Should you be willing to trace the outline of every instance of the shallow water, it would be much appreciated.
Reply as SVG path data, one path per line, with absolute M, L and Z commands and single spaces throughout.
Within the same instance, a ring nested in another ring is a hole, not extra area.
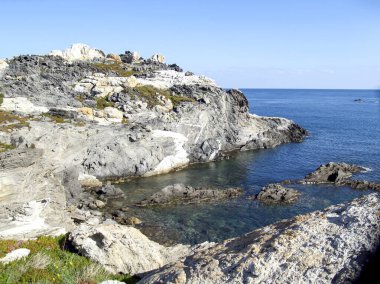
M 293 186 L 301 191 L 302 195 L 296 203 L 285 205 L 263 205 L 256 201 L 247 200 L 247 196 L 257 193 L 266 184 L 289 179 L 300 179 L 321 164 L 331 161 L 341 161 L 358 164 L 371 169 L 370 171 L 355 177 L 380 181 L 380 97 L 378 92 L 365 90 L 291 90 L 247 89 L 243 91 L 249 100 L 251 112 L 259 115 L 287 117 L 293 120 L 308 130 L 311 135 L 302 143 L 287 144 L 271 149 L 238 153 L 227 160 L 205 164 L 195 165 L 181 171 L 161 176 L 138 179 L 119 185 L 125 190 L 127 198 L 113 201 L 112 208 L 130 207 L 131 214 L 145 221 L 140 228 L 153 239 L 162 243 L 179 242 L 192 244 L 204 241 L 218 241 L 239 235 L 282 219 L 324 208 L 330 205 L 348 201 L 370 192 L 341 187 L 301 185 Z M 132 205 L 167 185 L 179 182 L 193 186 L 212 185 L 223 187 L 240 186 L 246 191 L 242 197 L 228 201 L 156 208 L 137 208 Z M 360 98 L 363 102 L 354 102 Z

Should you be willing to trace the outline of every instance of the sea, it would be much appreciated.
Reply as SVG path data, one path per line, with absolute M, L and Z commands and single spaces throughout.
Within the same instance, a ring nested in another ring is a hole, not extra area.
M 247 198 L 258 193 L 262 187 L 270 183 L 300 179 L 321 165 L 331 161 L 353 163 L 369 169 L 365 173 L 357 174 L 355 178 L 380 182 L 380 92 L 376 90 L 340 90 L 242 89 L 249 102 L 250 112 L 262 116 L 272 116 L 289 118 L 309 131 L 309 136 L 301 143 L 293 143 L 281 145 L 276 148 L 234 153 L 228 160 L 195 165 L 179 171 L 159 176 L 135 179 L 119 185 L 125 192 L 126 198 L 112 201 L 111 208 L 128 208 L 130 214 L 139 218 L 144 222 L 137 227 L 152 239 L 163 244 L 183 243 L 194 244 L 206 241 L 219 241 L 238 236 L 271 223 L 345 202 L 372 192 L 371 190 L 357 190 L 346 187 L 338 187 L 330 185 L 293 185 L 301 194 L 300 198 L 292 204 L 268 205 Z M 241 197 L 229 200 L 188 205 L 183 205 L 149 208 L 136 208 L 134 204 L 166 186 L 175 183 L 182 183 L 193 186 L 242 187 L 245 191 Z

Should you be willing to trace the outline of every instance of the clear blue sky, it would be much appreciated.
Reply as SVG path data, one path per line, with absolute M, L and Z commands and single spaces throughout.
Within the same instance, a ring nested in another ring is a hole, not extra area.
M 380 88 L 380 0 L 374 0 L 209 0 L 193 1 L 155 0 L 127 1 L 110 0 L 104 1 L 88 0 L 0 0 L 0 39 L 0 58 L 5 58 L 20 54 L 44 54 L 53 49 L 63 49 L 76 42 L 85 43 L 108 52 L 122 53 L 126 50 L 137 50 L 145 58 L 157 52 L 164 54 L 170 63 L 177 63 L 185 69 L 206 75 L 215 79 L 222 87 L 294 88 Z

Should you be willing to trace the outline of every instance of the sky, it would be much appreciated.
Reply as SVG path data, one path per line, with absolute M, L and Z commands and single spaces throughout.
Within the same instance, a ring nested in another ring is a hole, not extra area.
M 221 87 L 254 88 L 270 88 L 369 89 L 380 88 L 380 0 L 372 0 L 192 0 L 183 1 L 175 0 L 109 0 L 105 1 L 89 0 L 0 0 L 0 58 L 9 58 L 21 54 L 45 54 L 54 49 L 65 49 L 73 43 L 85 43 L 109 53 L 122 53 L 127 50 L 138 51 L 144 58 L 156 53 L 164 54 L 168 63 L 176 63 L 184 69 L 213 78 Z

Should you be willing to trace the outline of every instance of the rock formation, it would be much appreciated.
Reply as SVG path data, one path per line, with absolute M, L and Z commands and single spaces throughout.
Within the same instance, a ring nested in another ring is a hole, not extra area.
M 267 203 L 272 203 L 291 202 L 295 201 L 298 197 L 300 195 L 298 191 L 294 189 L 284 187 L 279 184 L 270 184 L 264 187 L 263 187 L 261 191 L 255 196 L 255 198 L 262 202 Z
M 330 183 L 334 184 L 338 186 L 348 186 L 357 189 L 365 189 L 380 190 L 380 182 L 372 182 L 364 180 L 352 180 L 351 178 L 354 173 L 366 172 L 366 169 L 362 167 L 356 165 L 352 165 L 344 163 L 339 163 L 331 162 L 321 166 L 313 172 L 306 176 L 300 183 L 309 184 L 313 184 Z
M 207 201 L 217 200 L 236 197 L 242 194 L 242 189 L 238 188 L 221 189 L 207 188 L 194 188 L 190 186 L 186 186 L 183 184 L 174 184 L 166 187 L 149 197 L 143 200 L 136 205 L 141 206 L 152 206 L 157 205 L 180 204 L 185 204 L 202 202 Z
M 332 206 L 323 211 L 319 211 L 276 223 L 254 231 L 239 237 L 215 244 L 204 245 L 198 248 L 190 248 L 191 254 L 186 257 L 147 274 L 139 283 L 252 283 L 350 283 L 357 278 L 368 256 L 375 251 L 379 243 L 380 231 L 380 197 L 376 193 L 355 200 L 347 204 Z

